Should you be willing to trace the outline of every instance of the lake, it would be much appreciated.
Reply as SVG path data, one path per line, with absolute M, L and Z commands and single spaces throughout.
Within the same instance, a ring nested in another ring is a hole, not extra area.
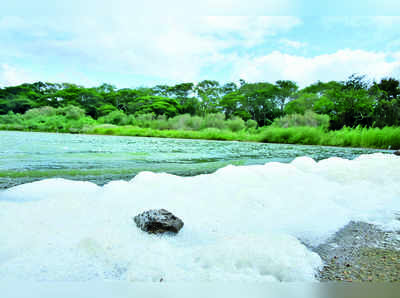
M 193 176 L 212 172 L 229 164 L 238 165 L 252 165 L 275 161 L 287 163 L 300 156 L 308 156 L 318 161 L 332 156 L 353 159 L 359 155 L 377 152 L 388 152 L 383 150 L 313 146 L 235 142 L 171 139 L 113 136 L 79 135 L 67 134 L 16 132 L 0 131 L 0 189 L 45 178 L 59 177 L 77 180 L 89 181 L 102 185 L 113 180 L 130 180 L 138 173 L 142 171 L 163 172 L 184 176 Z

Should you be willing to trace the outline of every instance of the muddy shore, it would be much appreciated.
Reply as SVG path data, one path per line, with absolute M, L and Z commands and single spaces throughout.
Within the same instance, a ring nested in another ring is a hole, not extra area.
M 312 249 L 320 255 L 325 264 L 316 276 L 318 280 L 324 282 L 328 281 L 367 282 L 400 282 L 400 231 L 393 232 L 385 231 L 374 225 L 362 222 L 351 222 L 339 231 L 325 243 Z

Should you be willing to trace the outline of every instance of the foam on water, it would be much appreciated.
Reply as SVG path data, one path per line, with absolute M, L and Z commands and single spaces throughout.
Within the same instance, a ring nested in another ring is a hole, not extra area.
M 138 281 L 176 281 L 233 280 L 270 281 L 301 281 L 314 280 L 315 271 L 321 266 L 321 258 L 303 244 L 314 246 L 321 243 L 351 220 L 363 221 L 378 224 L 387 229 L 400 229 L 396 215 L 400 210 L 400 157 L 378 153 L 371 155 L 364 155 L 352 161 L 338 158 L 331 158 L 317 162 L 307 157 L 296 158 L 290 165 L 274 162 L 259 166 L 226 166 L 213 174 L 188 177 L 142 172 L 129 182 L 115 181 L 101 187 L 88 182 L 77 182 L 60 179 L 51 179 L 19 186 L 0 192 L 0 279 L 11 279 L 61 281 L 81 281 L 102 279 Z M 147 235 L 135 226 L 132 217 L 143 211 L 155 208 L 165 208 L 184 220 L 185 225 L 176 237 Z

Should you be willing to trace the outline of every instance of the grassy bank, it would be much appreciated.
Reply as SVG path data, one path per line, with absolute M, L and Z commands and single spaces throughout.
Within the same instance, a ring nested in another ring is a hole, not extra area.
M 226 120 L 223 114 L 210 114 L 202 117 L 185 114 L 170 118 L 164 116 L 156 117 L 152 114 L 132 115 L 126 115 L 120 111 L 115 111 L 105 116 L 95 120 L 85 114 L 83 110 L 72 106 L 57 109 L 46 107 L 29 110 L 24 115 L 11 113 L 4 115 L 0 115 L 0 130 L 9 130 L 72 133 L 131 136 L 214 140 L 237 141 L 244 141 L 274 143 L 333 146 L 348 147 L 356 147 L 386 149 L 400 149 L 400 127 L 368 128 L 345 128 L 335 131 L 328 131 L 329 117 L 308 112 L 303 115 L 295 114 L 276 119 L 271 125 L 257 128 L 257 123 L 252 120 L 244 121 L 237 116 Z
M 54 129 L 45 128 L 27 129 L 20 125 L 6 124 L 1 124 L 0 130 L 40 131 L 49 132 L 80 133 L 87 134 L 129 136 L 172 138 L 213 140 L 236 141 L 242 141 L 291 144 L 316 145 L 348 147 L 355 147 L 385 149 L 400 149 L 400 127 L 386 127 L 382 129 L 376 128 L 346 128 L 336 131 L 327 131 L 318 127 L 291 127 L 287 128 L 271 127 L 266 127 L 257 129 L 243 130 L 235 132 L 216 128 L 208 128 L 196 131 L 186 130 L 164 130 L 148 128 L 143 128 L 135 126 L 120 126 L 107 124 L 97 125 L 88 125 L 81 127 L 72 127 L 65 129 Z
M 370 128 L 357 128 L 353 129 L 349 128 L 344 128 L 337 131 L 326 131 L 320 128 L 312 127 L 292 127 L 286 128 L 268 127 L 264 129 L 261 129 L 259 141 L 264 142 L 295 144 L 320 145 L 328 146 L 353 147 L 388 149 L 400 149 L 400 127 Z

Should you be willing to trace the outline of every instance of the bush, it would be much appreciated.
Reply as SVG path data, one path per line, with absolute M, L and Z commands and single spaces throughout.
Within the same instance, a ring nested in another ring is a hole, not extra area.
M 45 107 L 36 108 L 28 110 L 24 115 L 23 114 L 24 119 L 30 119 L 42 117 L 46 117 L 55 116 L 57 112 L 58 111 L 54 108 L 49 106 L 43 106 Z
M 324 129 L 328 129 L 330 119 L 328 115 L 321 115 L 311 111 L 306 111 L 304 115 L 300 114 L 292 114 L 281 117 L 274 120 L 272 124 L 275 127 L 279 127 L 283 128 L 294 127 L 321 127 Z
M 148 113 L 146 114 L 140 114 L 136 115 L 136 122 L 137 126 L 144 128 L 149 128 L 151 127 L 151 123 L 155 116 L 153 113 Z
M 129 123 L 129 119 L 125 113 L 119 110 L 115 110 L 117 111 L 114 111 L 105 116 L 99 118 L 98 121 L 101 123 L 105 123 L 119 125 L 125 125 Z
M 250 119 L 246 121 L 246 128 L 249 129 L 253 129 L 257 128 L 258 124 L 255 120 Z
M 182 114 L 184 115 L 179 115 L 169 119 L 170 127 L 175 130 L 186 130 L 191 129 L 190 125 L 191 119 L 192 117 L 188 114 Z
M 114 111 L 118 109 L 114 106 L 110 104 L 104 104 L 106 105 L 102 105 L 98 110 L 98 114 L 99 112 L 100 116 L 104 116 L 109 114 Z
M 156 120 L 151 121 L 151 126 L 149 126 L 153 129 L 165 130 L 170 128 L 170 124 L 168 121 L 167 117 L 164 115 L 159 115 Z
M 15 114 L 11 111 L 9 111 L 8 114 L 4 115 L 0 115 L 0 123 L 3 124 L 21 124 L 23 121 L 21 114 Z
M 60 108 L 57 109 L 57 114 L 66 116 L 67 119 L 76 120 L 81 119 L 79 118 L 85 117 L 85 111 L 81 108 L 76 106 L 68 105 L 68 106 Z
M 231 131 L 236 132 L 241 130 L 245 128 L 245 124 L 244 120 L 239 117 L 235 116 L 234 117 L 226 122 L 227 126 Z
M 224 114 L 220 113 L 215 113 L 213 114 L 209 114 L 204 117 L 204 121 L 203 128 L 212 128 L 225 129 L 226 127 L 226 123 Z
M 202 117 L 198 116 L 193 116 L 189 118 L 188 124 L 187 124 L 190 129 L 195 130 L 200 130 L 203 125 L 204 120 L 203 119 Z

